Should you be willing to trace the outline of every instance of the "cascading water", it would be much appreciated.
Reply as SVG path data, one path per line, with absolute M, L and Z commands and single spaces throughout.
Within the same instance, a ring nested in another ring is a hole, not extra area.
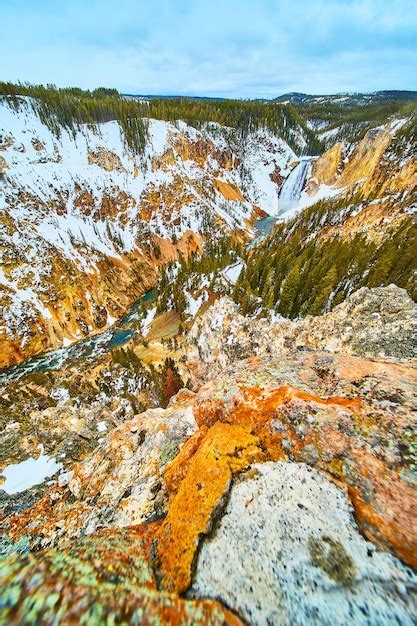
M 312 157 L 304 157 L 299 163 L 291 172 L 287 179 L 285 181 L 280 193 L 279 200 L 279 208 L 281 214 L 293 208 L 299 200 L 305 182 Z
M 291 172 L 285 181 L 280 193 L 278 206 L 279 212 L 279 216 L 269 216 L 258 221 L 255 227 L 258 234 L 247 247 L 252 247 L 256 245 L 273 229 L 276 223 L 280 221 L 281 214 L 285 213 L 296 207 L 301 195 L 308 172 L 311 161 L 316 157 L 303 157 L 295 168 Z

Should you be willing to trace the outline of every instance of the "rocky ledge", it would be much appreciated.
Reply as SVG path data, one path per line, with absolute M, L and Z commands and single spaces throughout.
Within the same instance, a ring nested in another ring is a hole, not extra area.
M 229 300 L 218 302 L 195 325 L 188 342 L 188 362 L 193 371 L 194 391 L 181 390 L 166 409 L 151 409 L 111 431 L 100 446 L 25 511 L 3 517 L 5 558 L 0 569 L 0 615 L 3 623 L 57 623 L 57 619 L 95 623 L 188 624 L 276 624 L 381 625 L 414 623 L 417 603 L 417 533 L 416 529 L 417 495 L 415 445 L 416 416 L 415 411 L 416 366 L 409 340 L 416 317 L 416 307 L 401 290 L 391 287 L 384 290 L 362 290 L 330 314 L 297 322 L 271 323 L 240 318 Z
M 333 353 L 340 353 L 373 358 L 408 360 L 417 358 L 417 306 L 404 289 L 391 285 L 384 288 L 361 288 L 330 312 L 317 317 L 309 316 L 297 322 L 282 318 L 279 323 L 272 323 L 266 319 L 251 319 L 241 315 L 237 304 L 227 298 L 218 299 L 205 315 L 197 320 L 189 334 L 187 355 L 190 368 L 195 374 L 197 384 L 208 376 L 216 375 L 227 365 L 239 359 L 257 355 L 289 354 L 296 349 L 324 350 Z

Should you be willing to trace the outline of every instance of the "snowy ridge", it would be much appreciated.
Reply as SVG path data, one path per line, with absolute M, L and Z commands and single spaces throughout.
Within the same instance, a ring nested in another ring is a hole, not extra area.
M 21 97 L 16 108 L 3 97 L 0 101 L 0 152 L 5 164 L 0 181 L 1 234 L 3 249 L 1 283 L 3 312 L 3 336 L 13 341 L 19 338 L 21 348 L 25 348 L 31 331 L 45 333 L 45 322 L 59 314 L 62 329 L 64 312 L 58 310 L 66 288 L 79 275 L 91 276 L 82 290 L 89 309 L 96 304 L 105 307 L 108 321 L 122 313 L 113 297 L 110 309 L 94 277 L 103 273 L 103 262 L 128 266 L 134 258 L 149 258 L 149 249 L 155 237 L 159 240 L 178 241 L 190 231 L 216 236 L 239 229 L 249 232 L 257 209 L 276 215 L 281 178 L 285 178 L 297 157 L 285 142 L 266 131 L 257 131 L 243 140 L 231 129 L 208 123 L 200 132 L 180 121 L 173 123 L 147 119 L 147 138 L 144 154 L 139 156 L 130 151 L 118 121 L 92 125 L 81 125 L 71 132 L 62 127 L 59 138 L 39 119 L 36 100 Z M 70 311 L 72 329 L 55 330 L 44 347 L 63 345 L 94 330 L 94 323 L 89 319 L 77 329 L 79 315 Z

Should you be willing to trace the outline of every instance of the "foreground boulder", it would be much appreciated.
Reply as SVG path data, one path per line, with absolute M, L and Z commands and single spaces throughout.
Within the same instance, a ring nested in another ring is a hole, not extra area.
M 385 552 L 380 552 L 358 532 L 347 495 L 323 474 L 303 464 L 279 462 L 256 465 L 239 479 L 233 487 L 225 511 L 212 536 L 205 541 L 199 555 L 191 593 L 220 599 L 235 610 L 250 624 L 262 625 L 279 624 L 283 626 L 298 624 L 340 626 L 348 624 L 363 625 L 395 623 L 412 626 L 417 593 L 417 576 L 397 559 Z

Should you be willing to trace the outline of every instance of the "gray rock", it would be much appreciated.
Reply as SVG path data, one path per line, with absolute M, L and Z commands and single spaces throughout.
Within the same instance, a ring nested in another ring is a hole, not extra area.
M 329 313 L 317 317 L 307 316 L 304 320 L 294 321 L 283 319 L 276 324 L 266 319 L 245 318 L 240 314 L 238 305 L 226 297 L 220 298 L 195 322 L 186 342 L 187 360 L 197 378 L 204 380 L 221 372 L 229 365 L 241 359 L 257 356 L 277 356 L 297 350 L 316 350 L 372 358 L 407 360 L 417 358 L 417 304 L 411 299 L 406 290 L 393 285 L 387 287 L 373 288 L 362 287 Z M 326 366 L 324 362 L 321 374 L 326 376 Z
M 322 473 L 303 464 L 279 462 L 255 466 L 257 471 L 244 476 L 233 486 L 229 503 L 217 529 L 203 544 L 198 560 L 191 595 L 218 598 L 250 623 L 258 626 L 287 625 L 367 626 L 400 624 L 405 626 L 415 624 L 417 576 L 392 555 L 378 551 L 358 533 L 346 495 Z

